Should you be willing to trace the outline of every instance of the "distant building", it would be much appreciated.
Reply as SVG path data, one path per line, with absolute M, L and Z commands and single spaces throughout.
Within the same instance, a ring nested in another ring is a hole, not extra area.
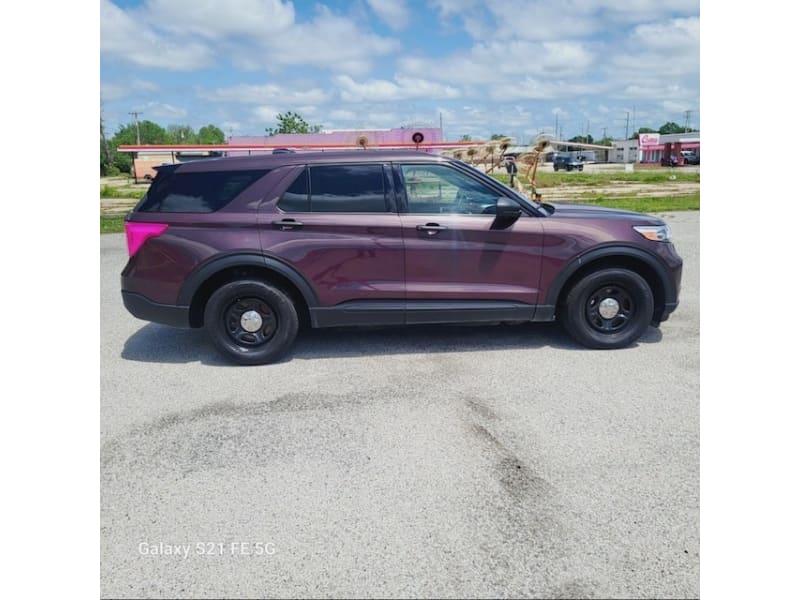
M 689 133 L 667 134 L 662 135 L 656 134 L 640 134 L 639 139 L 640 152 L 639 157 L 640 162 L 649 163 L 668 164 L 669 158 L 674 156 L 677 160 L 677 164 L 683 164 L 684 158 L 680 152 L 685 151 L 691 151 L 698 156 L 700 155 L 700 132 L 687 132 Z
M 638 140 L 634 139 L 632 140 L 615 140 L 612 145 L 612 149 L 609 151 L 608 162 L 613 163 L 636 163 L 639 159 L 639 144 Z
M 438 128 L 420 127 L 408 127 L 408 128 L 335 130 L 304 134 L 278 134 L 270 136 L 232 136 L 227 143 L 232 146 L 256 146 L 260 145 L 279 146 L 290 149 L 305 150 L 328 150 L 395 146 L 395 145 L 412 147 L 418 145 L 427 151 L 434 151 L 423 147 L 429 144 L 443 142 L 442 130 Z M 261 151 L 228 151 L 229 156 L 265 153 L 272 153 L 272 148 Z

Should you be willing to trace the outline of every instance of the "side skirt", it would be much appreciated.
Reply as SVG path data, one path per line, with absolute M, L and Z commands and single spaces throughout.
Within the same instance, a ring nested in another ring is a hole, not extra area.
M 311 323 L 313 327 L 424 324 L 499 322 L 506 321 L 548 321 L 553 319 L 553 307 L 538 307 L 534 305 L 516 302 L 494 301 L 394 301 L 353 301 L 330 307 L 314 307 L 310 309 Z M 543 310 L 542 318 L 539 318 L 539 310 Z

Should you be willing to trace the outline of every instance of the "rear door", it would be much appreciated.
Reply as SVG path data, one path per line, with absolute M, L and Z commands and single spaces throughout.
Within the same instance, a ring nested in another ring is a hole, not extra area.
M 290 263 L 313 286 L 321 307 L 330 307 L 352 301 L 396 300 L 402 304 L 404 296 L 404 262 L 401 224 L 396 210 L 389 166 L 378 163 L 332 164 L 295 167 L 292 182 L 279 198 L 263 206 L 260 219 L 262 247 L 265 252 Z M 401 311 L 397 316 L 402 321 Z
M 497 301 L 516 302 L 534 305 L 538 302 L 543 236 L 540 218 L 524 213 L 512 226 L 502 229 L 494 228 L 496 201 L 502 193 L 464 171 L 443 163 L 401 163 L 395 165 L 396 184 L 400 192 L 401 218 L 405 242 L 407 307 L 410 315 L 414 303 L 427 300 L 454 301 Z

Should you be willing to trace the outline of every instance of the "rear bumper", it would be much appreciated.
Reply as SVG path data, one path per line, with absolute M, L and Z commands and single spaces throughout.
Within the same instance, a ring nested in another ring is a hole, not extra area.
M 135 317 L 144 320 L 181 328 L 190 328 L 189 311 L 189 306 L 179 306 L 156 303 L 142 295 L 132 292 L 122 291 L 123 302 L 127 310 Z

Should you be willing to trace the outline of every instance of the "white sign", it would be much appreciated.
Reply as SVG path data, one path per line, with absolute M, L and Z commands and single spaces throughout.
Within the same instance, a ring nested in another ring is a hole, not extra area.
M 656 146 L 660 144 L 660 133 L 641 133 L 639 136 L 639 146 Z

